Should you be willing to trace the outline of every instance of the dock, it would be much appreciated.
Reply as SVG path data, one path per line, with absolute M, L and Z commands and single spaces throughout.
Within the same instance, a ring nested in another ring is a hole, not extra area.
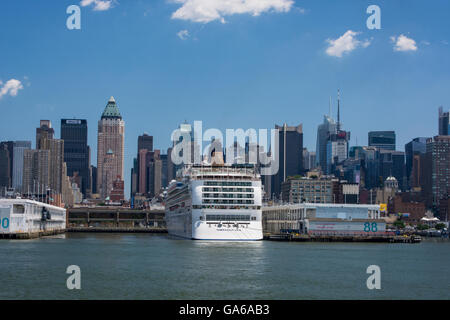
M 66 230 L 64 229 L 61 229 L 57 230 L 44 230 L 36 232 L 31 232 L 11 233 L 0 233 L 0 239 L 16 239 L 25 240 L 38 238 L 48 236 L 52 236 L 62 234 L 66 232 Z
M 161 228 L 157 227 L 148 227 L 150 228 L 140 227 L 131 228 L 123 227 L 71 227 L 67 229 L 67 232 L 72 233 L 88 233 L 86 232 L 95 233 L 153 233 L 160 234 L 167 233 L 167 229 L 162 227 Z
M 407 236 L 370 236 L 348 235 L 318 235 L 296 234 L 264 234 L 264 240 L 277 241 L 309 242 L 367 242 L 390 243 L 417 243 L 421 242 L 421 237 L 415 235 Z

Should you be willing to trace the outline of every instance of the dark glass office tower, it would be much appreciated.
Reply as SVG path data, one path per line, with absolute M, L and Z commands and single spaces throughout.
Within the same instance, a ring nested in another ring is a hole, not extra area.
M 138 154 L 139 152 L 139 151 L 145 149 L 149 151 L 153 151 L 153 136 L 149 136 L 148 134 L 144 133 L 144 134 L 138 137 Z
M 278 173 L 273 176 L 272 181 L 272 193 L 276 198 L 280 198 L 281 188 L 281 184 L 290 176 L 299 175 L 303 173 L 303 139 L 302 124 L 295 127 L 290 127 L 285 124 L 282 126 L 275 125 L 275 129 L 279 131 L 278 149 L 278 153 L 277 157 L 279 162 L 279 168 Z
M 412 140 L 405 145 L 406 173 L 407 187 L 410 188 L 414 185 L 411 181 L 412 176 L 417 176 L 417 173 L 413 173 L 414 161 L 414 155 L 418 156 L 426 153 L 426 145 L 428 138 L 426 137 L 419 137 Z
M 11 185 L 11 169 L 10 171 L 11 165 L 10 165 L 12 157 L 12 156 L 9 151 L 8 148 L 7 144 L 2 142 L 1 144 L 0 142 L 0 187 L 1 189 L 5 188 L 9 188 Z M 2 194 L 3 190 L 0 190 L 0 195 Z
M 439 135 L 441 136 L 448 135 L 450 134 L 449 131 L 450 125 L 449 120 L 450 116 L 449 115 L 450 113 L 448 112 L 443 112 L 443 108 L 441 106 L 439 109 Z
M 389 150 L 395 150 L 396 146 L 396 136 L 395 131 L 372 131 L 368 133 L 368 142 L 369 146 L 373 146 L 376 147 L 380 149 Z
M 87 142 L 87 120 L 79 119 L 61 119 L 61 139 L 64 140 L 64 160 L 67 165 L 67 176 L 72 177 L 76 171 L 81 178 L 81 184 L 80 188 L 84 196 L 86 197 L 91 188 L 90 183 L 90 169 L 89 148 Z

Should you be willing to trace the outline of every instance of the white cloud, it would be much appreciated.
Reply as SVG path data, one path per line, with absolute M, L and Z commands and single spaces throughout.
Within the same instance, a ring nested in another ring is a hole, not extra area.
M 186 40 L 190 35 L 188 30 L 182 30 L 178 32 L 177 35 L 181 40 Z
M 80 5 L 84 7 L 87 6 L 94 5 L 94 11 L 105 11 L 110 9 L 111 7 L 112 9 L 112 4 L 113 0 L 82 0 L 80 3 Z
M 219 20 L 223 23 L 225 23 L 225 16 L 228 16 L 236 14 L 252 14 L 253 16 L 257 16 L 264 12 L 272 11 L 279 12 L 289 12 L 295 2 L 292 0 L 214 0 L 173 0 L 173 2 L 181 4 L 181 7 L 172 14 L 172 19 L 188 20 L 193 22 L 206 23 L 216 20 Z
M 418 49 L 415 40 L 412 39 L 405 36 L 406 35 L 401 34 L 401 35 L 397 37 L 393 36 L 390 39 L 392 40 L 390 41 L 394 43 L 394 51 L 415 51 Z
M 359 47 L 367 48 L 371 44 L 371 40 L 367 39 L 363 41 L 359 40 L 355 37 L 361 33 L 350 30 L 348 30 L 340 37 L 336 39 L 329 39 L 325 40 L 329 43 L 329 47 L 325 50 L 328 55 L 337 57 L 342 58 L 343 54 L 348 53 L 354 50 Z
M 22 85 L 21 81 L 14 79 L 9 79 L 0 89 L 0 99 L 4 96 L 9 94 L 11 96 L 17 96 L 19 90 L 23 89 L 23 85 Z M 0 80 L 0 87 L 3 83 L 2 80 L 1 82 Z
M 294 7 L 295 11 L 301 14 L 306 14 L 307 12 L 308 11 L 304 8 L 300 7 L 295 7 L 295 9 Z

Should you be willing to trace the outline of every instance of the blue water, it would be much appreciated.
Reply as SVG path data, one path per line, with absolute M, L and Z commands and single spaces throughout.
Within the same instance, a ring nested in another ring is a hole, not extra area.
M 450 299 L 450 242 L 446 240 L 427 240 L 418 244 L 350 243 L 297 243 L 264 241 L 254 242 L 209 242 L 171 239 L 166 235 L 132 234 L 76 234 L 30 240 L 0 240 L 0 272 L 1 276 L 0 299 Z M 81 269 L 81 290 L 68 290 L 66 286 L 66 268 L 70 265 L 78 265 Z M 367 290 L 366 281 L 369 276 L 366 272 L 368 265 L 378 265 L 381 269 L 381 290 Z

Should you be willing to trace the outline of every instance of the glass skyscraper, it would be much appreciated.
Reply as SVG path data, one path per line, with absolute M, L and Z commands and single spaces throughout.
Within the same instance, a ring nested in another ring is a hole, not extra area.
M 76 172 L 80 178 L 81 176 L 81 186 L 79 186 L 84 196 L 87 196 L 87 191 L 91 189 L 89 173 L 90 162 L 89 155 L 89 148 L 87 142 L 88 132 L 87 121 L 83 119 L 61 119 L 61 139 L 64 140 L 64 160 L 67 165 L 67 176 L 72 177 Z
M 372 131 L 368 133 L 368 142 L 369 146 L 373 146 L 376 147 L 380 149 L 389 150 L 393 150 L 393 152 L 396 148 L 396 136 L 395 131 Z

